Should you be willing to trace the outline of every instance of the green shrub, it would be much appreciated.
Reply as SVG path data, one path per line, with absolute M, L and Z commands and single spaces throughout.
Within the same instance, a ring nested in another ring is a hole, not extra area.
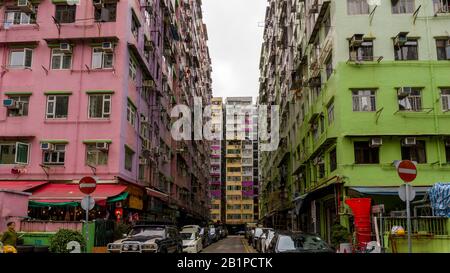
M 127 224 L 121 223 L 115 225 L 114 234 L 114 240 L 118 240 L 123 238 L 123 234 L 127 234 L 130 232 L 131 228 L 131 226 Z
M 331 231 L 331 241 L 332 245 L 335 249 L 339 249 L 341 243 L 350 243 L 351 241 L 351 235 L 346 228 L 339 224 L 336 224 L 332 226 Z
M 64 229 L 60 229 L 50 240 L 50 249 L 49 247 L 50 252 L 55 253 L 69 253 L 73 250 L 67 249 L 68 242 L 75 241 L 79 243 L 80 243 L 82 252 L 85 249 L 86 245 L 85 239 L 84 237 L 80 232 L 71 230 Z

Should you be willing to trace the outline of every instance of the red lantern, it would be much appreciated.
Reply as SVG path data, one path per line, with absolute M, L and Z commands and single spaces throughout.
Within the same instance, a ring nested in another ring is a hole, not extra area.
M 115 213 L 117 221 L 120 221 L 122 219 L 123 213 L 123 209 L 121 208 L 116 208 L 115 211 Z

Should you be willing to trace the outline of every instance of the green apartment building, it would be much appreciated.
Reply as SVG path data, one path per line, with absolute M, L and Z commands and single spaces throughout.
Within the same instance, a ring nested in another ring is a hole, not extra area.
M 398 198 L 397 189 L 402 183 L 396 172 L 395 160 L 408 160 L 417 161 L 418 177 L 413 183 L 418 195 L 417 200 L 423 197 L 428 187 L 438 182 L 450 182 L 450 0 L 415 0 L 379 1 L 379 6 L 367 4 L 377 1 L 355 0 L 322 1 L 318 0 L 294 1 L 270 0 L 266 20 L 265 41 L 262 48 L 260 104 L 271 103 L 281 105 L 282 111 L 280 148 L 275 152 L 263 155 L 261 165 L 262 177 L 261 220 L 279 228 L 290 228 L 319 233 L 330 241 L 330 230 L 336 219 L 351 229 L 351 212 L 344 202 L 347 197 L 370 197 L 375 204 L 384 204 L 386 213 L 404 210 L 404 203 Z

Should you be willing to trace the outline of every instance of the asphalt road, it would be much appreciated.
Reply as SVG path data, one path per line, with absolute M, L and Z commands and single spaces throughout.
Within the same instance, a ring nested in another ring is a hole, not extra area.
M 228 236 L 228 237 L 219 241 L 215 243 L 214 243 L 203 250 L 203 253 L 255 253 L 255 251 L 252 247 L 247 244 L 247 240 L 242 236 Z

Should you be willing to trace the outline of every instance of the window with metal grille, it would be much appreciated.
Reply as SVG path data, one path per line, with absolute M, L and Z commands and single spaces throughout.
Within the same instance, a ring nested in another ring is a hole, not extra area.
M 56 7 L 55 14 L 55 18 L 58 23 L 74 23 L 76 18 L 76 11 L 77 5 L 71 5 L 57 4 Z
M 422 98 L 421 94 L 422 92 L 421 88 L 410 88 L 410 92 L 406 93 L 398 92 L 398 98 L 399 110 L 402 111 L 422 111 Z
M 443 111 L 450 111 L 450 88 L 444 88 L 440 90 L 442 91 L 441 92 L 442 106 Z
M 367 112 L 376 111 L 376 91 L 372 89 L 364 89 L 360 90 L 353 90 L 352 92 L 353 104 L 353 111 L 356 112 Z

